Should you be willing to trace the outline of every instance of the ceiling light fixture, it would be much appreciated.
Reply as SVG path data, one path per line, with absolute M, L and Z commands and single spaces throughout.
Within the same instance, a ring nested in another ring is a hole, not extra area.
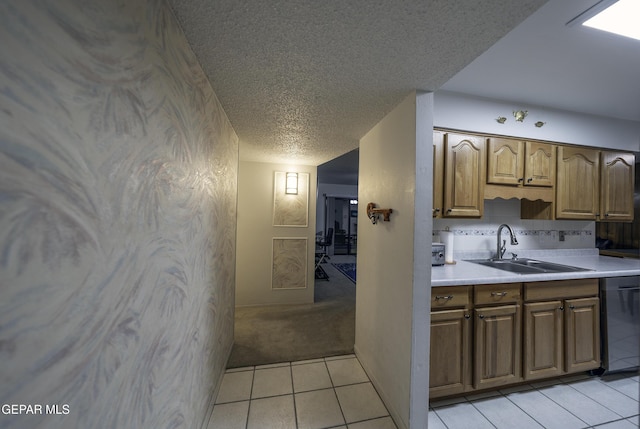
M 567 23 L 568 26 L 573 26 L 578 24 L 638 40 L 640 40 L 640 26 L 638 23 L 638 16 L 640 16 L 640 2 L 637 0 L 603 0 Z

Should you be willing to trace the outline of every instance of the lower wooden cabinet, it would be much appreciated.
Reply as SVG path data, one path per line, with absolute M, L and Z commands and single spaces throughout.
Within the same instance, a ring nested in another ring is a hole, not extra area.
M 565 342 L 566 346 L 565 350 L 566 372 L 569 373 L 589 370 L 599 368 L 601 363 L 600 358 L 600 343 L 599 298 L 595 297 L 580 299 L 565 300 Z
M 530 380 L 595 369 L 600 368 L 600 332 L 598 286 L 598 279 L 579 279 L 562 281 L 524 283 L 524 369 L 524 380 Z
M 465 309 L 437 311 L 431 313 L 430 368 L 430 396 L 435 398 L 464 392 L 469 390 L 471 381 L 471 361 L 470 356 L 471 324 L 469 311 Z
M 480 389 L 514 383 L 521 380 L 521 318 L 520 305 L 504 305 L 495 307 L 481 307 L 475 309 L 474 368 L 474 389 Z
M 563 371 L 563 354 L 564 341 L 563 306 L 562 301 L 549 301 L 549 302 L 524 303 L 524 380 L 530 380 L 561 375 Z
M 534 380 L 600 368 L 600 335 L 598 278 L 560 281 L 432 288 L 430 375 L 430 397 L 435 398 L 518 383 L 524 380 Z

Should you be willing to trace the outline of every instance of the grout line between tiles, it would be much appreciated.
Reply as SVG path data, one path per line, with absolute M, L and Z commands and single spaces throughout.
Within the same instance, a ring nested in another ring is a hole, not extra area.
M 248 423 L 251 410 L 252 401 L 251 396 L 252 398 L 253 389 L 253 385 L 255 378 L 255 366 L 254 366 L 252 371 L 252 375 L 251 386 L 249 394 L 249 401 L 247 409 L 247 414 L 245 420 L 245 429 L 248 429 Z
M 293 366 L 289 365 L 292 394 L 292 398 L 294 409 L 294 420 L 296 428 L 297 429 L 298 428 L 297 409 L 296 399 L 295 392 L 293 377 L 293 372 L 292 367 Z
M 486 416 L 482 413 L 480 409 L 479 409 L 475 406 L 474 402 L 467 402 L 470 403 L 472 407 L 478 411 L 478 413 L 484 417 L 486 421 L 488 421 L 493 427 L 497 429 L 497 426 Z M 489 399 L 494 399 L 500 397 L 498 396 L 494 397 Z
M 620 418 L 627 418 L 623 416 L 622 416 L 617 412 L 613 410 L 601 402 L 596 399 L 589 396 L 584 393 L 581 392 L 577 389 L 570 383 L 565 384 L 575 391 L 594 401 L 603 407 L 607 409 L 613 413 L 614 414 L 620 416 Z M 615 389 L 614 389 L 614 390 L 618 391 Z M 623 392 L 618 392 L 621 393 Z M 616 421 L 618 420 L 613 420 Z
M 508 400 L 525 414 L 527 415 L 534 421 L 544 428 L 545 426 L 540 422 L 533 416 L 528 413 L 527 412 L 527 411 L 522 408 L 517 404 L 509 398 L 509 395 L 504 395 L 507 400 Z M 537 389 L 533 389 L 533 390 L 538 391 Z M 541 394 L 543 393 L 539 392 L 537 392 Z M 546 395 L 542 395 L 545 396 L 546 398 Z M 564 409 L 563 407 L 560 408 Z
M 546 397 L 550 400 L 555 403 L 560 407 L 581 421 L 586 425 L 585 428 L 588 428 L 592 426 L 590 424 L 586 422 L 577 415 L 572 412 L 561 404 L 554 400 L 539 389 L 537 388 L 535 389 L 541 394 Z M 586 397 L 586 396 L 582 394 L 576 390 L 577 393 L 581 395 Z M 551 386 L 547 386 L 545 387 L 549 387 Z

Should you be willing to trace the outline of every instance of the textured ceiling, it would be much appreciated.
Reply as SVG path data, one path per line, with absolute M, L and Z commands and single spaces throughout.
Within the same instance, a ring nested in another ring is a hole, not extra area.
M 359 139 L 412 90 L 436 90 L 545 2 L 541 0 L 429 0 L 359 0 L 341 1 L 287 0 L 169 0 L 178 20 L 240 139 L 240 156 L 242 160 L 317 165 L 337 157 L 357 147 Z

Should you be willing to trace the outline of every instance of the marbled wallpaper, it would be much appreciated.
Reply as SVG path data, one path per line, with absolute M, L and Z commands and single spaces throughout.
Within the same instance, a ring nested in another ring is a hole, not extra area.
M 273 238 L 272 263 L 272 278 L 271 285 L 272 289 L 295 289 L 307 287 L 307 238 Z
M 205 420 L 212 394 L 222 374 L 233 340 L 238 139 L 165 0 L 9 0 L 0 2 L 0 408 L 0 428 L 200 428 Z

